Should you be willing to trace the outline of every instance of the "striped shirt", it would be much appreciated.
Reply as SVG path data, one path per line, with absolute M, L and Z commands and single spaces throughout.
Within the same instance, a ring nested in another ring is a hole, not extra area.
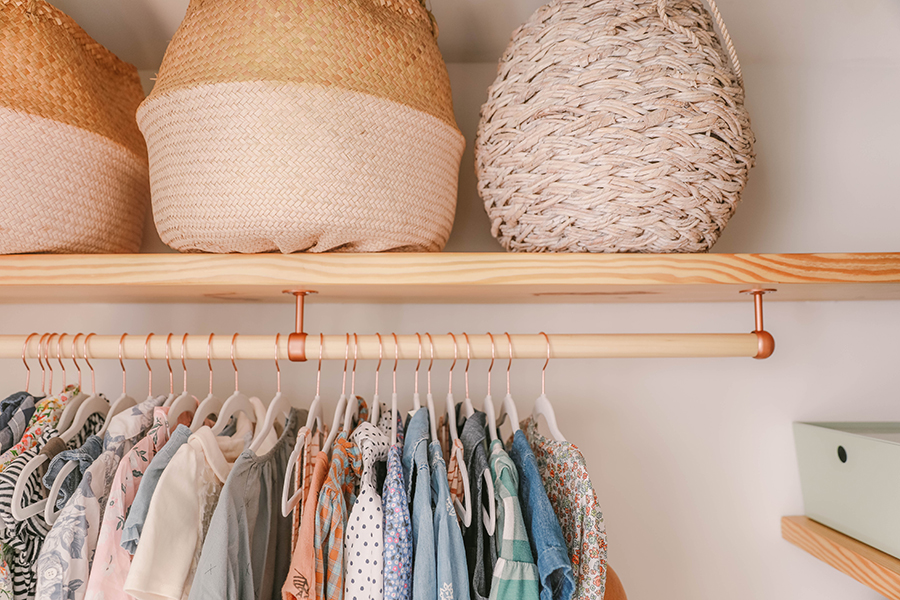
M 495 536 L 498 553 L 498 557 L 494 570 L 490 593 L 490 600 L 539 600 L 538 571 L 534 561 L 521 507 L 517 496 L 519 479 L 515 465 L 499 440 L 493 440 L 490 445 L 490 465 L 493 477 L 496 501 L 496 514 L 497 518 Z

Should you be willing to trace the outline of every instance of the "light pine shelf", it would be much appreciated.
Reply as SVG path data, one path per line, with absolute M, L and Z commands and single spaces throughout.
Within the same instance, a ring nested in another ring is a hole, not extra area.
M 893 600 L 900 600 L 900 560 L 803 516 L 787 516 L 782 518 L 782 537 L 817 558 L 850 576 L 884 596 Z
M 900 253 L 844 254 L 734 254 L 626 255 L 470 253 L 385 253 L 381 254 L 212 255 L 194 254 L 79 255 L 25 255 L 0 257 L 0 303 L 163 302 L 290 302 L 292 298 L 281 293 L 288 288 L 306 288 L 320 292 L 310 302 L 465 303 L 722 302 L 750 300 L 738 292 L 754 286 L 777 289 L 766 301 L 900 300 Z

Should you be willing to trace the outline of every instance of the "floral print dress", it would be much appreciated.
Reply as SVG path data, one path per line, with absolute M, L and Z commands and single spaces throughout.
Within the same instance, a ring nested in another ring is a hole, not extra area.
M 587 469 L 586 462 L 580 450 L 573 444 L 546 438 L 538 432 L 536 422 L 530 417 L 521 423 L 521 428 L 534 452 L 539 471 L 550 502 L 559 521 L 569 552 L 575 579 L 575 589 L 572 600 L 592 600 L 604 596 L 607 568 L 607 544 L 605 527 L 601 508 Z
M 47 429 L 55 427 L 68 400 L 80 393 L 79 386 L 71 385 L 58 395 L 45 398 L 36 404 L 35 411 L 28 426 L 19 442 L 0 456 L 0 472 L 15 458 L 27 450 L 35 446 L 40 438 Z

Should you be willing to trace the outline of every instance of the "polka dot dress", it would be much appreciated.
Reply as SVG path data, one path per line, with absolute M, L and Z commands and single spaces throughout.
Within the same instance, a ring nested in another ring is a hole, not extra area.
M 363 467 L 358 498 L 354 504 L 348 519 L 344 538 L 346 565 L 344 580 L 345 586 L 345 600 L 382 600 L 384 596 L 383 562 L 384 552 L 384 519 L 381 496 L 376 489 L 376 463 L 386 460 L 390 444 L 389 438 L 382 430 L 368 422 L 362 422 L 354 432 L 351 438 L 361 450 Z

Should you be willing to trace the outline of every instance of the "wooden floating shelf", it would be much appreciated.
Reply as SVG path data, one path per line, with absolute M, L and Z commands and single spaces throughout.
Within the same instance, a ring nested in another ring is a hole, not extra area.
M 294 299 L 281 293 L 288 288 L 305 288 L 319 291 L 310 302 L 469 303 L 528 303 L 691 302 L 750 301 L 738 291 L 755 287 L 775 288 L 778 293 L 768 296 L 766 301 L 900 300 L 900 253 L 844 254 L 726 254 L 620 255 L 472 253 L 386 253 L 382 254 L 209 255 L 199 254 L 71 255 L 21 255 L 0 257 L 0 303 L 239 302 L 288 302 Z
M 900 560 L 803 516 L 788 516 L 782 518 L 782 537 L 817 558 L 850 576 L 884 596 L 893 600 L 900 600 Z

